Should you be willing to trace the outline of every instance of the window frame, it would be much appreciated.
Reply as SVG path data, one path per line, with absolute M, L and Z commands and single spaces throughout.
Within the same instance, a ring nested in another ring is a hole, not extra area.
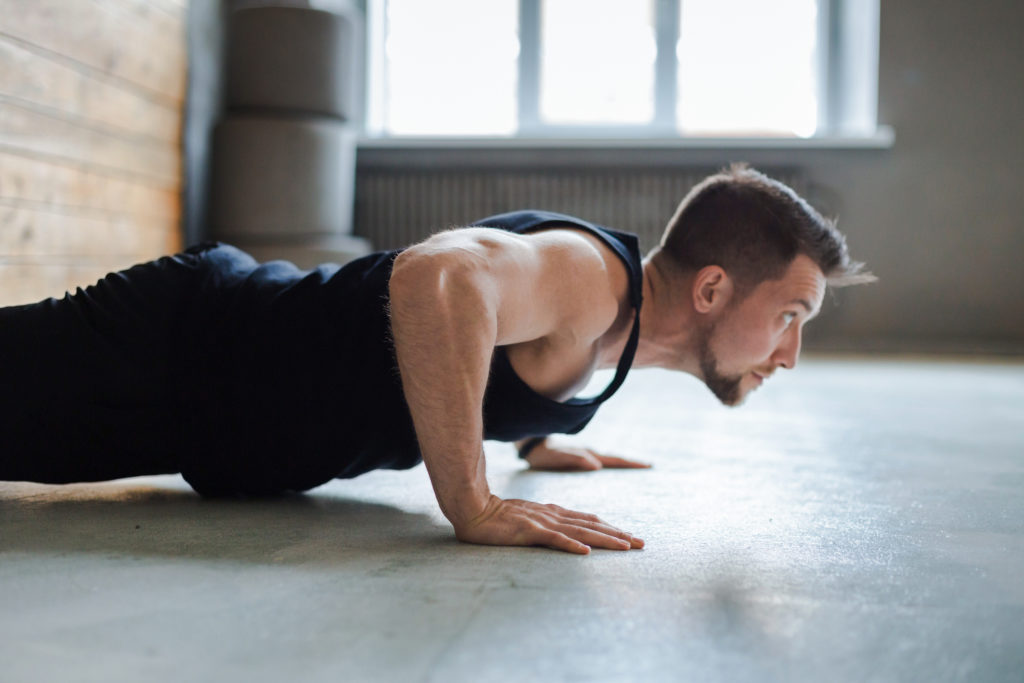
M 371 145 L 390 146 L 394 143 L 429 144 L 447 140 L 455 144 L 475 141 L 506 146 L 562 141 L 626 143 L 706 146 L 720 141 L 725 146 L 769 146 L 887 148 L 893 144 L 893 130 L 877 124 L 879 0 L 818 0 L 818 127 L 811 137 L 686 135 L 678 129 L 676 121 L 678 60 L 676 54 L 682 0 L 654 0 L 656 45 L 654 118 L 647 124 L 552 124 L 541 121 L 540 108 L 541 0 L 518 0 L 520 53 L 518 63 L 517 103 L 518 127 L 512 135 L 474 136 L 395 135 L 387 132 L 383 125 L 384 66 L 383 50 L 387 0 L 367 0 L 368 25 L 367 56 L 367 80 L 370 91 L 366 100 L 364 141 Z

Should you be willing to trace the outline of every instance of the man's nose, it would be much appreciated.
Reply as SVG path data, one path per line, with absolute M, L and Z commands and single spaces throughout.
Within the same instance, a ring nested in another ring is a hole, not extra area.
M 794 326 L 785 336 L 773 355 L 772 360 L 776 365 L 789 369 L 795 368 L 797 363 L 801 346 L 801 330 L 799 326 Z

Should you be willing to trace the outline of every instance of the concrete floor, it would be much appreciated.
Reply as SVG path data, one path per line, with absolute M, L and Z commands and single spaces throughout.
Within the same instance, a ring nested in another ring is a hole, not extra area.
M 176 476 L 60 488 L 0 482 L 0 677 L 1 681 L 558 681 L 1024 681 L 1024 363 L 819 359 L 770 381 L 741 410 L 724 409 L 693 379 L 652 370 L 636 373 L 578 441 L 654 461 L 654 470 L 563 474 L 523 472 L 508 446 L 489 443 L 490 477 L 495 492 L 592 511 L 647 540 L 643 552 L 599 551 L 582 558 L 540 549 L 502 549 L 459 544 L 436 509 L 423 467 L 331 483 L 306 496 L 267 502 L 200 501 Z

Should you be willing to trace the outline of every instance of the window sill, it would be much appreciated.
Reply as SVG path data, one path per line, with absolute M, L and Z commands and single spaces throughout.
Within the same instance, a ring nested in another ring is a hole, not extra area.
M 845 135 L 819 136 L 807 138 L 787 137 L 679 137 L 675 138 L 611 137 L 594 138 L 586 137 L 416 137 L 361 137 L 358 143 L 360 150 L 496 150 L 559 149 L 610 150 L 628 149 L 647 150 L 803 150 L 885 150 L 894 146 L 895 133 L 890 126 L 879 126 L 873 134 L 854 136 Z
M 579 138 L 441 138 L 437 137 L 365 138 L 358 143 L 358 166 L 364 170 L 448 169 L 525 170 L 568 168 L 716 168 L 733 161 L 745 161 L 758 166 L 787 166 L 826 156 L 830 163 L 839 155 L 883 153 L 894 146 L 894 133 L 890 127 L 880 127 L 874 135 L 855 137 L 840 136 L 807 138 Z

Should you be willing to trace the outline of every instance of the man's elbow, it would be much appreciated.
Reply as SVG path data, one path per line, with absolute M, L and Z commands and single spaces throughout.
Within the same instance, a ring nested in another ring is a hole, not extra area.
M 476 259 L 467 259 L 457 251 L 432 248 L 429 242 L 407 248 L 395 258 L 389 283 L 389 292 L 393 299 L 397 296 L 422 296 L 447 298 L 453 296 L 460 299 L 471 298 L 487 289 L 487 278 Z
M 411 246 L 396 256 L 389 281 L 389 292 L 392 299 L 418 295 L 422 296 L 438 292 L 439 286 L 446 279 L 445 274 L 449 267 L 447 259 L 425 245 Z
M 417 251 L 417 247 L 413 246 L 406 249 L 397 255 L 393 263 L 388 285 L 391 298 L 395 299 L 397 293 L 415 289 L 415 285 L 422 282 L 429 274 L 429 264 L 424 260 L 423 255 Z

